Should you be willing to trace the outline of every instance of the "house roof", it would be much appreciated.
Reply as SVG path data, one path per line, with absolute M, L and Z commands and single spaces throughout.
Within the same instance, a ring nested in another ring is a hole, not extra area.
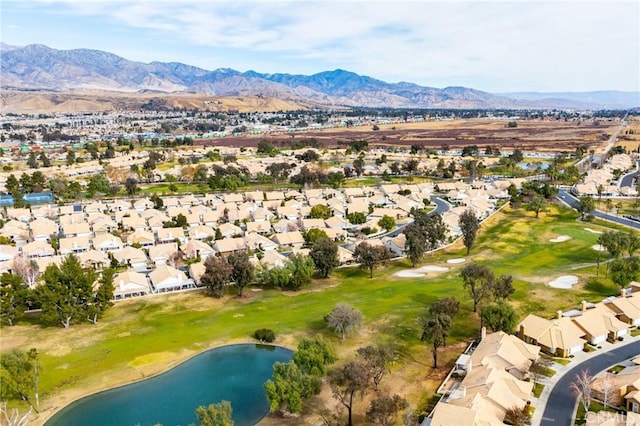
M 275 242 L 280 245 L 291 245 L 302 244 L 304 243 L 304 239 L 302 235 L 299 231 L 292 231 L 290 232 L 286 232 L 275 234 L 271 239 Z
M 150 289 L 147 278 L 144 274 L 129 270 L 118 274 L 114 276 L 114 295 L 124 295 L 143 292 L 148 292 Z
M 551 320 L 547 320 L 533 314 L 529 314 L 519 325 L 525 327 L 524 334 L 536 340 L 541 344 L 550 348 L 557 348 L 567 350 L 574 347 L 583 345 L 585 341 L 583 337 L 586 333 L 580 328 L 569 318 L 563 318 Z
M 242 237 L 237 237 L 235 238 L 226 238 L 221 240 L 217 240 L 213 243 L 213 247 L 217 252 L 222 253 L 228 253 L 236 251 L 243 251 L 247 249 L 247 245 L 245 239 Z
M 154 287 L 157 289 L 168 287 L 173 287 L 177 283 L 185 283 L 188 279 L 185 273 L 179 270 L 165 264 L 159 266 L 149 274 L 149 278 Z

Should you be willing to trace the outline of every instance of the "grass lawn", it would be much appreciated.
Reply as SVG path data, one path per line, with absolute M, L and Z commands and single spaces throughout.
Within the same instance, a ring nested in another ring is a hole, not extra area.
M 541 394 L 545 387 L 545 385 L 539 383 L 535 383 L 534 385 L 533 392 L 534 397 L 539 398 Z
M 589 405 L 589 412 L 596 412 L 605 411 L 615 413 L 618 411 L 614 408 L 610 407 L 605 408 L 603 404 L 597 401 L 591 401 Z M 586 413 L 582 404 L 579 402 L 576 415 L 576 420 L 575 425 L 583 424 L 586 419 Z
M 43 327 L 26 319 L 15 326 L 2 328 L 1 350 L 38 348 L 42 362 L 40 381 L 41 404 L 48 409 L 64 405 L 73 399 L 107 387 L 140 379 L 159 372 L 205 349 L 232 342 L 251 341 L 251 334 L 258 328 L 272 328 L 277 334 L 277 343 L 294 348 L 301 337 L 325 333 L 342 356 L 350 356 L 358 346 L 379 342 L 394 342 L 403 356 L 397 369 L 402 377 L 415 383 L 414 395 L 408 399 L 415 403 L 424 389 L 419 383 L 431 374 L 430 351 L 419 340 L 419 329 L 416 319 L 435 299 L 455 295 L 461 302 L 461 311 L 455 319 L 446 350 L 450 352 L 439 364 L 445 366 L 451 363 L 468 341 L 479 334 L 479 319 L 472 311 L 471 299 L 462 289 L 459 273 L 463 265 L 446 264 L 447 259 L 465 257 L 466 249 L 460 244 L 446 251 L 425 257 L 424 263 L 450 267 L 449 271 L 420 278 L 397 278 L 394 273 L 411 267 L 407 260 L 396 261 L 374 272 L 374 278 L 370 279 L 367 272 L 354 267 L 337 269 L 328 280 L 318 280 L 299 293 L 283 293 L 276 290 L 246 291 L 243 300 L 228 296 L 221 300 L 209 298 L 198 292 L 154 296 L 117 303 L 97 325 L 79 323 L 66 330 L 55 327 Z M 583 300 L 596 300 L 617 293 L 616 286 L 607 281 L 597 286 L 584 286 L 585 279 L 595 274 L 595 268 L 583 266 L 596 261 L 596 252 L 590 249 L 598 236 L 584 230 L 585 224 L 576 221 L 577 214 L 554 207 L 536 220 L 531 213 L 506 209 L 484 225 L 469 259 L 488 265 L 496 274 L 514 274 L 516 291 L 512 298 L 521 318 L 531 312 L 550 317 L 558 309 L 570 309 Z M 336 304 L 347 301 L 362 311 L 365 321 L 361 333 L 344 342 L 326 331 L 323 318 Z M 580 283 L 572 290 L 549 289 L 546 283 L 560 275 L 569 274 L 579 275 Z M 548 242 L 559 235 L 569 235 L 572 239 L 559 243 Z M 401 370 L 411 364 L 412 371 Z
M 609 372 L 614 373 L 618 373 L 626 368 L 622 365 L 617 365 L 607 370 Z
M 640 335 L 640 328 L 635 328 L 630 331 L 630 335 L 633 337 Z

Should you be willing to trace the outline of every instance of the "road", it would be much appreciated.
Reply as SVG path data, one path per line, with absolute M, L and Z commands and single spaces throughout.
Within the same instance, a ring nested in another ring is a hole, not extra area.
M 640 175 L 640 160 L 637 165 L 636 170 L 628 174 L 627 174 L 620 179 L 618 187 L 623 187 L 627 186 L 632 187 L 634 186 L 634 180 L 639 173 Z
M 635 221 L 622 217 L 615 216 L 607 213 L 596 210 L 595 209 L 592 213 L 595 217 L 613 222 L 622 225 L 630 227 L 636 229 L 640 229 L 640 222 Z M 578 198 L 577 198 L 565 190 L 560 190 L 558 194 L 558 198 L 563 202 L 572 208 L 577 209 L 579 202 Z
M 430 198 L 432 202 L 436 205 L 435 209 L 429 213 L 430 216 L 438 213 L 442 215 L 445 212 L 449 210 L 451 206 L 448 203 L 437 196 L 431 196 Z M 404 229 L 408 224 L 404 224 L 406 225 L 401 225 L 397 228 L 386 235 L 386 236 L 393 237 L 397 236 L 402 233 L 403 233 Z
M 586 369 L 592 377 L 611 366 L 638 355 L 640 352 L 640 340 L 611 350 L 600 355 L 595 355 L 579 364 L 574 367 L 555 383 L 548 400 L 542 419 L 541 426 L 572 426 L 572 420 L 575 406 L 576 398 L 569 389 L 570 384 L 574 381 L 577 374 Z

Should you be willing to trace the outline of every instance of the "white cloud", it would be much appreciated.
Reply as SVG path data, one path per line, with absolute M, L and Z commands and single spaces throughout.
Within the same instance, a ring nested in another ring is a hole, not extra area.
M 494 82 L 495 87 L 479 87 L 488 90 L 581 90 L 613 87 L 639 90 L 640 78 L 640 31 L 637 21 L 640 5 L 637 1 L 486 1 L 212 1 L 76 1 L 61 2 L 48 1 L 43 4 L 58 7 L 63 13 L 91 17 L 104 16 L 110 23 L 157 34 L 160 39 L 157 46 L 145 46 L 163 52 L 162 40 L 177 40 L 184 44 L 185 56 L 190 46 L 211 49 L 212 57 L 222 50 L 235 52 L 234 63 L 215 66 L 235 66 L 244 62 L 250 69 L 253 56 L 264 64 L 267 56 L 271 58 L 273 71 L 294 72 L 301 68 L 344 68 L 383 79 L 412 81 L 432 85 L 454 84 L 458 81 Z

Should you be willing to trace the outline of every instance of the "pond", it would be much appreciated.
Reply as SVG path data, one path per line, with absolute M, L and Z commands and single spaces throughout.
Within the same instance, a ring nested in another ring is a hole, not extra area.
M 263 385 L 272 375 L 272 367 L 275 362 L 288 362 L 292 357 L 292 352 L 283 348 L 250 344 L 241 344 L 212 349 L 197 356 L 160 375 L 138 382 L 92 395 L 77 401 L 64 408 L 47 422 L 45 426 L 71 426 L 76 425 L 107 426 L 143 426 L 161 424 L 165 426 L 185 426 L 191 424 L 199 424 L 195 413 L 196 407 L 226 400 L 231 402 L 233 410 L 233 420 L 237 426 L 254 425 L 268 413 L 269 409 Z

